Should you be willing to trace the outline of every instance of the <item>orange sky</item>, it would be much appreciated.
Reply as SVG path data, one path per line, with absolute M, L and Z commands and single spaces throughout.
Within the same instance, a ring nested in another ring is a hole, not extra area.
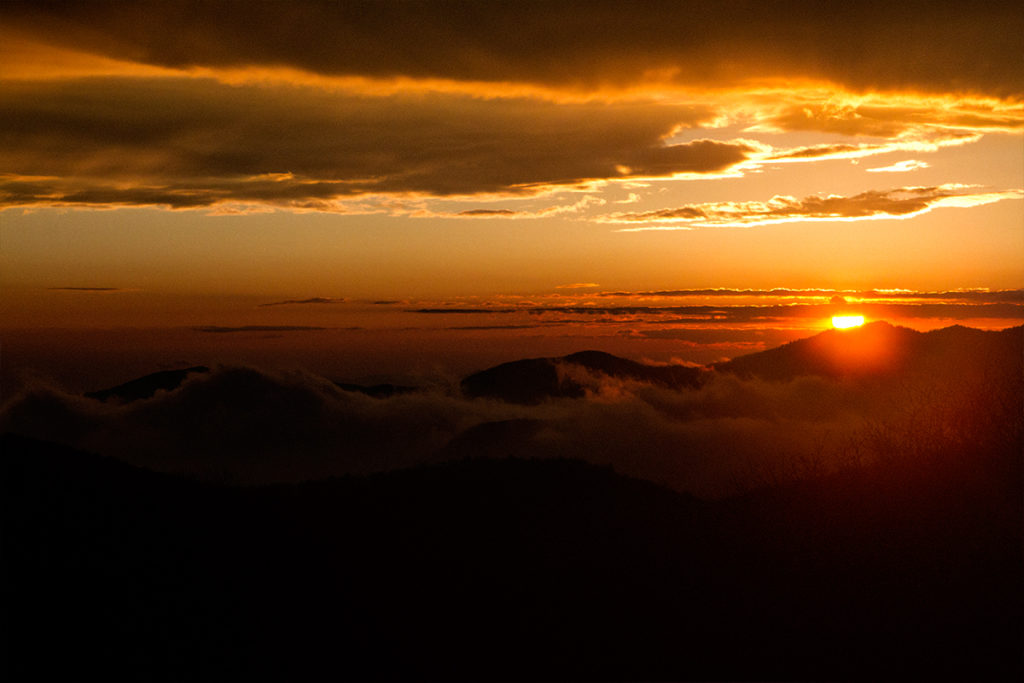
M 845 9 L 816 3 L 310 3 L 5 3 L 0 10 L 0 309 L 4 329 L 233 326 L 428 327 L 415 308 L 552 301 L 591 306 L 600 293 L 711 288 L 901 289 L 935 292 L 1024 289 L 1024 12 L 1008 3 L 857 3 Z M 899 318 L 923 325 L 967 319 L 961 310 Z M 986 326 L 1024 321 L 1020 296 Z M 760 303 L 742 296 L 721 305 Z

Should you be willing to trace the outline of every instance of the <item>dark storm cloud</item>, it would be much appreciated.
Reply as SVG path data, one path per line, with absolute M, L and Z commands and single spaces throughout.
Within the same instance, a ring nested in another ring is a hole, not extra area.
M 827 3 L 808 0 L 774 4 L 751 0 L 718 3 L 654 1 L 624 3 L 605 0 L 582 2 L 523 1 L 511 2 L 323 1 L 237 3 L 162 1 L 157 2 L 3 3 L 0 17 L 10 28 L 39 40 L 143 63 L 176 67 L 289 66 L 321 74 L 387 77 L 404 76 L 589 88 L 630 84 L 654 72 L 681 84 L 727 86 L 753 78 L 825 79 L 856 90 L 912 90 L 1024 95 L 1024 75 L 1017 59 L 1024 51 L 1024 13 L 1011 2 L 887 2 Z
M 560 104 L 528 99 L 483 100 L 459 95 L 403 95 L 364 97 L 309 88 L 282 86 L 230 86 L 210 80 L 90 78 L 66 81 L 7 83 L 0 107 L 0 205 L 163 205 L 183 209 L 227 202 L 266 203 L 300 209 L 329 209 L 331 200 L 368 194 L 421 193 L 438 196 L 489 193 L 529 194 L 599 179 L 721 172 L 748 159 L 755 151 L 748 143 L 699 140 L 668 146 L 662 140 L 679 126 L 696 125 L 710 114 L 705 108 L 635 104 Z

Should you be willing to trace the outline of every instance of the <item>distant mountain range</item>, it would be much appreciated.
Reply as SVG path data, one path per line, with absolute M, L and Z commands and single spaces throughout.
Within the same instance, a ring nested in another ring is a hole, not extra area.
M 743 356 L 711 366 L 717 371 L 777 381 L 807 375 L 844 377 L 890 376 L 903 373 L 964 374 L 971 372 L 995 371 L 1005 376 L 1019 376 L 1024 362 L 1024 325 L 999 331 L 984 331 L 957 325 L 924 333 L 880 321 L 847 330 L 834 329 L 772 349 Z
M 613 378 L 641 381 L 673 389 L 698 388 L 709 378 L 709 372 L 719 372 L 774 381 L 785 381 L 804 376 L 865 378 L 927 373 L 938 376 L 957 372 L 960 376 L 990 372 L 1006 377 L 1024 377 L 1024 325 L 995 332 L 955 326 L 924 333 L 883 322 L 874 322 L 861 327 L 845 330 L 834 329 L 766 351 L 749 354 L 704 368 L 675 365 L 664 366 L 646 365 L 597 351 L 585 351 L 558 358 L 527 359 L 503 364 L 469 376 L 462 381 L 462 390 L 467 396 L 495 398 L 516 403 L 532 404 L 551 398 L 583 396 L 586 390 L 567 373 L 559 372 L 560 367 L 578 366 L 591 372 Z
M 585 386 L 567 370 L 577 368 L 599 376 L 649 383 L 671 389 L 698 388 L 709 378 L 708 372 L 719 372 L 774 381 L 785 381 L 806 375 L 834 378 L 857 378 L 929 373 L 935 376 L 993 373 L 1011 377 L 1024 375 L 1024 325 L 999 331 L 983 331 L 957 325 L 924 333 L 880 321 L 845 330 L 834 329 L 772 349 L 742 356 L 703 368 L 679 365 L 649 365 L 591 349 L 560 357 L 523 359 L 506 363 L 466 376 L 461 382 L 461 390 L 468 398 L 490 398 L 518 404 L 536 404 L 552 398 L 579 398 L 586 394 Z M 199 366 L 155 373 L 110 388 L 86 393 L 89 398 L 127 402 L 152 397 L 158 391 L 171 391 L 191 374 L 209 372 L 208 368 Z M 370 386 L 336 382 L 337 387 L 381 399 L 418 390 L 414 387 L 386 384 Z

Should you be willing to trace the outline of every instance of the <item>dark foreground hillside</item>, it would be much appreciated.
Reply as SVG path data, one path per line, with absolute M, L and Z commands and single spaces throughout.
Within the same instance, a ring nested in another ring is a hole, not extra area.
M 40 442 L 6 435 L 3 439 L 3 546 L 6 667 L 12 680 L 123 680 L 546 679 L 1013 679 L 1023 674 L 1020 452 L 938 454 L 929 462 L 888 462 L 716 502 L 703 501 L 570 460 L 467 460 L 386 474 L 290 486 L 239 488 L 203 485 Z

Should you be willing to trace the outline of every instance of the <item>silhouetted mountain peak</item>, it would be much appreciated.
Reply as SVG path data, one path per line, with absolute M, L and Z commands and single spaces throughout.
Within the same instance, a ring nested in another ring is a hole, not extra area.
M 811 337 L 795 341 L 776 348 L 740 357 L 711 366 L 716 370 L 744 376 L 773 380 L 785 380 L 800 376 L 815 375 L 831 377 L 870 376 L 912 371 L 938 374 L 977 371 L 984 365 L 1007 372 L 1013 372 L 1020 366 L 1024 327 L 992 332 L 957 325 L 928 332 L 920 332 L 883 321 L 876 321 L 857 328 L 828 330 Z
M 679 365 L 657 366 L 644 364 L 600 351 L 585 350 L 562 357 L 526 359 L 502 364 L 466 377 L 461 384 L 464 394 L 471 397 L 497 398 L 512 403 L 535 404 L 550 398 L 578 398 L 585 394 L 584 386 L 559 372 L 559 366 L 576 366 L 610 377 L 643 381 L 672 388 L 695 387 L 700 385 L 701 369 Z
M 209 373 L 209 368 L 201 365 L 188 368 L 155 372 L 110 388 L 85 393 L 86 397 L 102 401 L 113 399 L 126 403 L 138 400 L 150 398 L 155 395 L 158 390 L 169 391 L 177 388 L 192 373 Z

